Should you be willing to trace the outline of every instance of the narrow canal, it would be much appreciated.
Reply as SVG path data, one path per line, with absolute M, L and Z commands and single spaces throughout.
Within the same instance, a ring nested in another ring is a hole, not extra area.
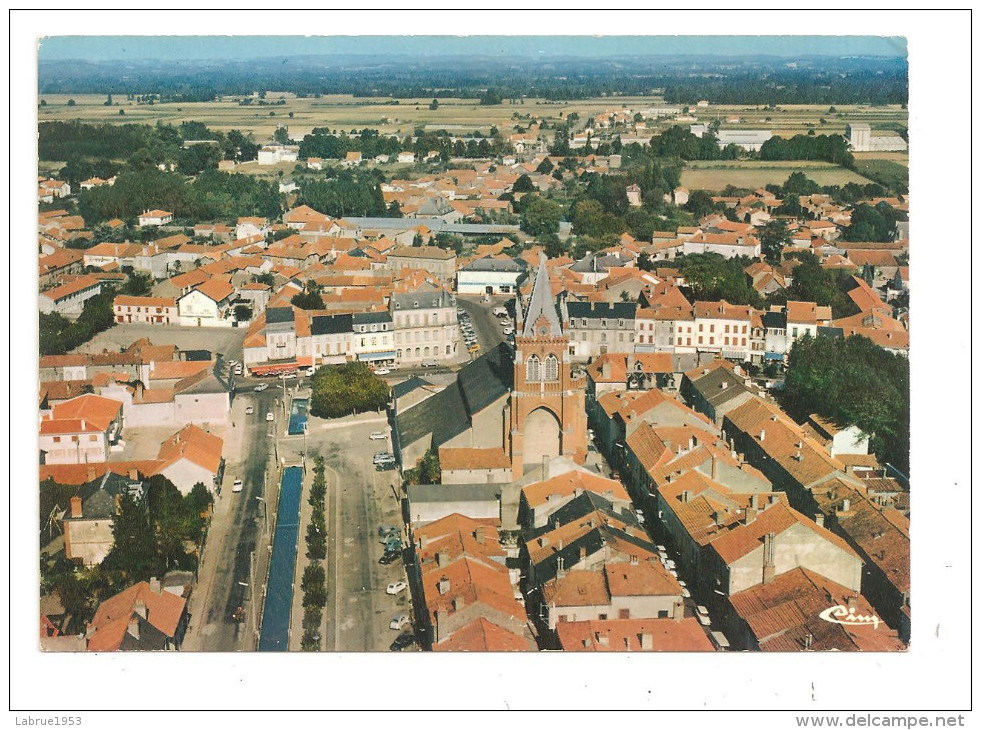
M 287 651 L 293 592 L 293 584 L 299 537 L 299 512 L 303 471 L 301 467 L 286 467 L 282 477 L 276 525 L 258 651 Z

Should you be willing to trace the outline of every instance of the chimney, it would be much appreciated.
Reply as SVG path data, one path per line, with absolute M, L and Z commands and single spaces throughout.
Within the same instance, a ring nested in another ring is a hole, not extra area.
M 846 604 L 847 608 L 858 610 L 858 597 L 853 594 L 846 597 Z
M 441 577 L 437 585 L 439 593 L 442 595 L 444 595 L 449 592 L 450 588 L 450 583 L 449 579 L 445 577 Z
M 72 496 L 70 502 L 71 518 L 78 518 L 82 517 L 82 501 L 81 497 L 77 496 Z
M 584 563 L 586 559 L 587 555 L 587 551 L 585 547 L 580 547 L 579 552 L 579 559 L 580 563 Z
M 814 522 L 820 527 L 824 527 L 824 514 L 819 512 L 815 514 Z
M 629 561 L 631 565 L 638 565 L 639 563 L 639 559 L 637 555 L 631 553 L 630 557 L 630 561 Z
M 601 634 L 597 632 L 596 637 L 597 644 L 604 646 L 609 646 L 609 634 Z
M 127 633 L 134 637 L 135 639 L 139 640 L 140 636 L 138 619 L 135 616 L 130 618 L 127 629 Z
M 653 635 L 649 633 L 639 633 L 640 647 L 640 651 L 653 651 Z
M 564 545 L 563 540 L 560 538 L 558 541 L 557 546 L 557 550 L 561 551 L 563 549 Z
M 758 509 L 758 495 L 754 493 L 753 495 L 752 493 L 750 500 L 750 504 L 751 508 L 756 509 Z
M 444 550 L 437 553 L 437 565 L 441 567 L 445 567 L 450 562 L 449 557 L 449 552 Z
M 761 442 L 765 441 L 765 429 L 761 429 L 759 436 L 759 441 Z
M 758 513 L 758 509 L 753 506 L 751 506 L 745 509 L 745 515 L 744 524 L 747 525 L 752 524 L 755 520 Z
M 426 549 L 425 548 L 428 543 L 428 538 L 423 534 L 419 534 L 418 546 L 420 550 Z
M 775 571 L 775 566 L 773 556 L 773 547 L 774 533 L 770 532 L 764 536 L 764 546 L 763 567 L 762 584 L 765 585 L 772 583 L 776 576 Z
M 93 481 L 96 477 L 96 471 L 94 467 L 88 467 L 86 474 L 87 481 Z
M 157 595 L 161 595 L 161 583 L 159 579 L 155 577 L 151 577 L 149 581 L 150 588 L 153 593 Z
M 728 383 L 726 381 L 722 381 L 720 385 L 720 389 L 724 390 L 728 387 Z
M 452 602 L 454 612 L 460 611 L 464 606 L 464 600 L 460 597 L 455 597 Z
M 557 577 L 560 578 L 565 577 L 564 560 L 561 556 L 557 560 Z
M 134 468 L 129 469 L 129 477 L 131 481 L 138 481 L 139 477 L 138 470 Z
M 842 501 L 841 510 L 839 511 L 846 512 L 850 511 L 850 499 L 844 498 Z
M 775 505 L 777 503 L 778 499 L 778 495 L 772 492 L 769 496 L 769 506 Z
M 83 431 L 86 430 L 86 422 L 84 418 L 82 419 L 81 420 L 81 428 Z
M 485 528 L 482 526 L 478 526 L 475 531 L 474 536 L 477 543 L 482 545 L 486 543 Z
M 146 621 L 148 615 L 147 607 L 145 603 L 142 599 L 138 599 L 133 606 L 133 613 L 137 614 Z
M 610 380 L 612 377 L 612 370 L 610 361 L 606 360 L 602 365 L 602 378 L 605 380 Z

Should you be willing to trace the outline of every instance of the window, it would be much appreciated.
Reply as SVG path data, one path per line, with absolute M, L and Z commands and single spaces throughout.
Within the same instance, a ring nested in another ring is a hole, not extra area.
M 428 346 L 424 348 L 424 354 L 425 356 L 429 356 L 430 354 L 430 349 Z
M 670 613 L 666 610 L 659 610 L 658 613 L 658 618 L 668 618 Z
M 729 333 L 730 329 L 730 325 L 726 324 L 725 327 L 725 333 Z
M 545 361 L 545 375 L 544 379 L 547 381 L 558 381 L 558 361 L 554 354 L 549 354 Z
M 541 363 L 537 355 L 531 355 L 528 360 L 526 366 L 526 380 L 533 382 L 539 381 L 542 379 L 541 372 Z
M 711 324 L 710 327 L 709 331 L 714 333 L 715 329 L 714 328 L 714 324 Z
M 690 346 L 691 346 L 692 342 L 690 337 L 688 338 L 687 339 L 687 345 Z
M 742 332 L 744 335 L 747 331 L 747 327 L 748 326 L 744 325 L 742 327 Z
M 674 338 L 670 337 L 668 339 L 668 345 L 671 346 L 673 345 L 673 339 Z
M 89 441 L 92 442 L 96 442 L 98 439 L 97 435 L 93 434 L 89 436 Z
M 618 319 L 618 326 L 619 328 L 623 328 L 624 326 L 624 320 L 620 319 L 619 321 Z
M 798 327 L 794 326 L 792 330 L 792 336 L 796 338 L 798 335 Z
M 700 336 L 698 338 L 698 343 L 699 345 L 703 344 L 703 338 L 704 337 Z
M 724 339 L 724 343 L 725 345 L 729 345 L 729 337 L 725 337 Z
M 704 325 L 701 323 L 699 323 L 698 327 L 698 331 L 701 332 L 704 330 Z
M 629 619 L 630 617 L 630 613 L 629 609 L 620 609 L 619 612 L 619 616 L 617 616 L 621 619 Z
M 714 337 L 710 337 L 709 342 L 710 345 L 714 345 Z
M 744 347 L 746 344 L 746 338 L 742 338 L 742 343 L 741 343 Z
M 601 328 L 607 328 L 608 324 L 606 319 L 602 319 L 601 322 Z
M 397 351 L 397 358 L 400 359 L 402 358 L 402 350 L 400 349 L 398 350 Z
M 54 436 L 53 438 L 53 442 L 56 443 L 60 443 L 61 441 L 61 437 L 59 436 Z
M 607 614 L 599 614 L 597 618 L 601 621 L 607 620 Z
M 450 345 L 446 345 L 445 348 L 445 353 L 446 355 L 450 355 L 451 354 L 450 349 Z

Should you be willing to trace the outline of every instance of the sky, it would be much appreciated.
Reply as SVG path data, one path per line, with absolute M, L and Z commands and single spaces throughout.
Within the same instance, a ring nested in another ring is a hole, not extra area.
M 68 60 L 99 61 L 124 60 L 202 60 L 245 59 L 282 56 L 352 54 L 432 56 L 451 55 L 514 56 L 538 57 L 559 56 L 596 57 L 679 54 L 804 56 L 809 55 L 867 55 L 905 57 L 908 51 L 905 38 L 866 36 L 441 36 L 345 36 L 323 37 L 284 36 L 58 36 L 40 39 L 39 56 L 40 61 Z

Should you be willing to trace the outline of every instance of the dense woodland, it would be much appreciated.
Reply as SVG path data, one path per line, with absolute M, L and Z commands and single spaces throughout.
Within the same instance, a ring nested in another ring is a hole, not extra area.
M 618 95 L 654 95 L 662 92 L 667 103 L 692 104 L 701 99 L 720 104 L 901 104 L 907 102 L 908 68 L 906 58 L 865 58 L 801 57 L 791 68 L 782 57 L 733 57 L 657 56 L 621 58 L 526 58 L 450 57 L 346 56 L 340 55 L 217 61 L 206 65 L 175 62 L 166 64 L 132 61 L 126 64 L 67 61 L 42 61 L 39 65 L 39 93 L 111 93 L 119 95 L 152 95 L 161 102 L 212 101 L 217 95 L 248 95 L 260 89 L 276 89 L 307 96 L 338 94 L 396 99 L 415 98 L 471 98 L 489 104 L 526 97 L 556 101 Z

